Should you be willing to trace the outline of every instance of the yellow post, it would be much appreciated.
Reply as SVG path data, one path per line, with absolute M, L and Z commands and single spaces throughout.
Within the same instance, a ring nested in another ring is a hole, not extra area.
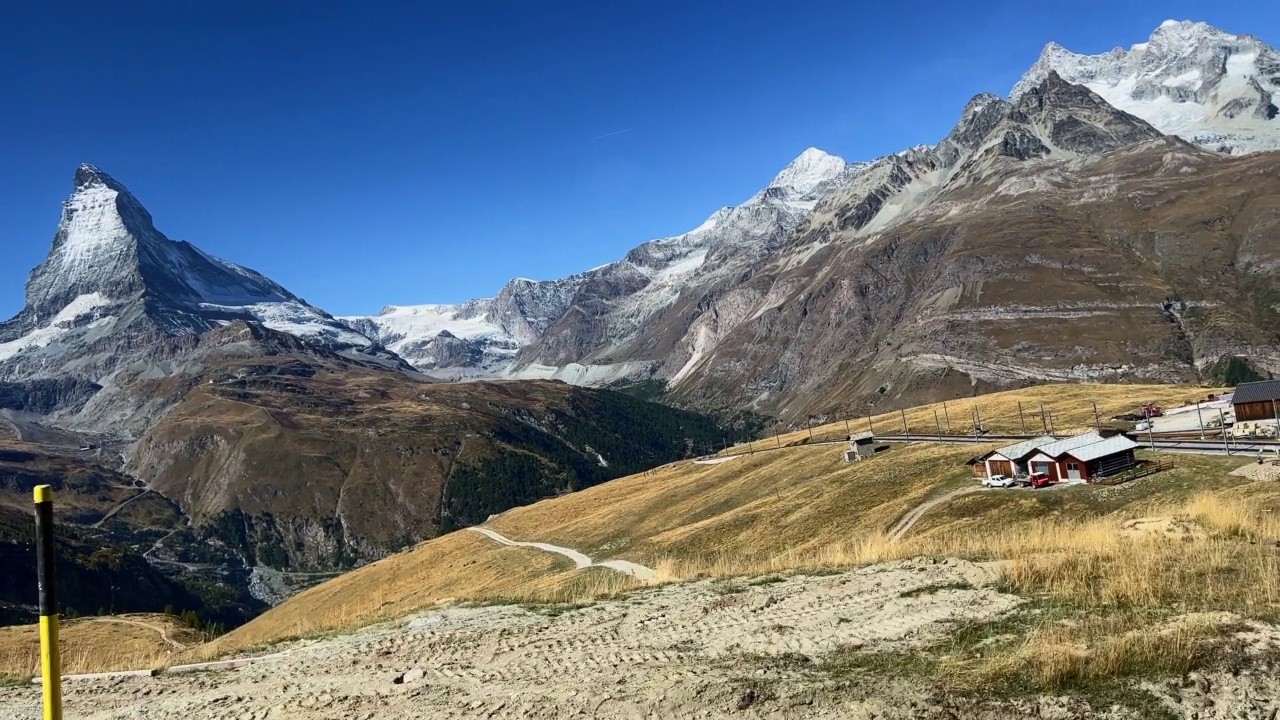
M 42 687 L 44 704 L 43 720 L 62 720 L 61 679 L 59 649 L 59 618 L 57 606 L 52 507 L 52 486 L 42 485 L 34 488 L 35 518 L 37 537 L 37 563 L 40 621 Z

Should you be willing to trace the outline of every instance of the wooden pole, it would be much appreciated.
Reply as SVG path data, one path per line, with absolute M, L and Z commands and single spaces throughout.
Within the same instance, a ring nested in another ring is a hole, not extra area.
M 1201 403 L 1199 399 L 1197 400 L 1196 406 L 1200 437 L 1201 441 L 1205 439 L 1204 423 L 1203 422 L 1201 410 Z M 1225 434 L 1225 427 L 1224 432 Z
M 935 423 L 937 430 L 938 438 L 940 442 L 942 439 L 942 431 L 938 413 L 936 407 L 934 410 L 935 419 Z
M 952 426 L 949 419 L 949 414 L 947 406 L 944 401 L 942 405 L 943 409 L 944 417 L 946 421 L 947 430 L 948 434 L 952 434 Z
M 1040 403 L 1040 412 L 1042 420 L 1042 427 L 1045 434 L 1049 434 L 1047 422 L 1044 405 L 1043 403 Z
M 907 438 L 909 442 L 910 436 L 909 428 L 906 417 L 905 413 L 905 409 L 900 409 L 902 419 L 904 428 L 904 434 Z
M 1022 434 L 1027 434 L 1026 424 L 1022 406 L 1020 400 L 1017 404 L 1019 413 L 1020 423 L 1022 430 Z
M 1097 409 L 1096 402 L 1093 402 L 1093 412 L 1095 416 L 1095 422 L 1097 430 L 1101 430 L 1101 426 L 1100 417 Z
M 1225 418 L 1222 409 L 1219 407 L 1220 422 L 1222 426 L 1222 434 L 1225 452 L 1230 457 L 1231 451 L 1228 439 L 1227 429 L 1225 423 Z

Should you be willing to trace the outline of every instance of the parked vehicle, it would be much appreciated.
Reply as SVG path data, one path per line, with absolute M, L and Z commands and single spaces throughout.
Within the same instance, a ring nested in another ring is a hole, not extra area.
M 1005 488 L 1012 487 L 1015 482 L 1013 477 L 1001 474 L 991 476 L 983 481 L 983 486 L 991 488 Z
M 1029 476 L 1029 483 L 1031 488 L 1043 488 L 1055 484 L 1055 482 L 1047 473 L 1036 473 Z

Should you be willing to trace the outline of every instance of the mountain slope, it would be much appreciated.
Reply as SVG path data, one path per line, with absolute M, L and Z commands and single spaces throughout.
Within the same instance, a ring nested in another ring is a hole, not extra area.
M 336 350 L 361 352 L 399 362 L 369 340 L 255 271 L 210 256 L 189 243 L 170 240 L 154 227 L 150 214 L 123 185 L 92 165 L 82 165 L 75 174 L 73 194 L 64 202 L 61 220 L 47 259 L 33 271 L 27 284 L 25 308 L 14 318 L 0 324 L 0 380 L 20 380 L 61 375 L 97 381 L 121 363 L 146 352 L 147 345 L 162 338 L 201 333 L 235 320 L 253 320 Z
M 653 374 L 676 375 L 705 343 L 706 329 L 689 327 L 690 307 L 726 291 L 776 249 L 824 195 L 863 169 L 811 147 L 789 164 L 765 188 L 739 206 L 722 208 L 696 229 L 682 235 L 650 241 L 630 251 L 624 259 L 562 280 L 549 281 L 513 280 L 495 298 L 454 305 L 389 307 L 377 316 L 341 318 L 346 324 L 379 340 L 433 377 L 555 378 L 590 385 Z
M 756 277 L 761 291 L 777 297 L 731 334 L 676 392 L 687 403 L 719 407 L 753 402 L 791 417 L 837 409 L 857 414 L 869 407 L 968 394 L 1025 382 L 1105 380 L 1189 381 L 1223 357 L 1242 355 L 1266 370 L 1280 370 L 1280 317 L 1275 308 L 1280 247 L 1270 240 L 1280 228 L 1274 158 L 1265 155 L 1228 159 L 1164 137 L 1095 157 L 1019 161 L 1006 157 L 991 168 L 957 175 L 929 207 L 860 242 L 850 243 L 838 229 L 814 228 L 811 242 L 822 247 L 800 266 L 773 265 Z
M 250 565 L 325 571 L 371 560 L 445 530 L 483 521 L 488 515 L 559 492 L 588 486 L 724 443 L 729 437 L 709 418 L 612 393 L 549 382 L 430 384 L 375 365 L 358 366 L 349 358 L 255 324 L 235 323 L 204 335 L 176 372 L 130 382 L 112 404 L 126 406 L 164 397 L 170 409 L 127 448 L 125 471 L 179 504 L 198 536 L 229 545 Z
M 1145 120 L 1166 133 L 1175 134 L 1202 147 L 1228 153 L 1243 153 L 1280 149 L 1280 123 L 1276 100 L 1280 89 L 1280 53 L 1252 35 L 1233 35 L 1203 23 L 1166 21 L 1144 43 L 1094 56 L 1076 54 L 1053 42 L 1046 46 L 1037 62 L 1015 86 L 1010 97 L 1015 100 L 1054 71 L 1070 82 L 1086 85 L 1113 106 Z

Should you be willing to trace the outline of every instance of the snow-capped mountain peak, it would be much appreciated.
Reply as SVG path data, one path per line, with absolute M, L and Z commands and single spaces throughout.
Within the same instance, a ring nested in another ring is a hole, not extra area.
M 815 147 L 810 147 L 792 161 L 770 182 L 768 187 L 788 189 L 799 195 L 808 195 L 824 183 L 831 181 L 845 171 L 848 165 L 842 158 L 827 153 Z
M 63 204 L 61 219 L 48 256 L 28 277 L 25 308 L 13 319 L 0 323 L 0 379 L 38 376 L 52 368 L 77 367 L 84 378 L 96 379 L 129 357 L 125 356 L 158 335 L 199 334 L 236 320 L 253 321 L 334 349 L 381 352 L 372 342 L 253 270 L 214 257 L 186 242 L 170 240 L 154 227 L 151 215 L 124 185 L 93 165 L 83 164 L 75 171 L 72 194 Z
M 1009 98 L 1016 101 L 1054 71 L 1071 83 L 1085 85 L 1115 107 L 1147 121 L 1164 133 L 1177 135 L 1206 148 L 1234 154 L 1280 148 L 1280 121 L 1274 96 L 1280 92 L 1280 53 L 1251 35 L 1235 35 L 1202 22 L 1167 20 L 1144 42 L 1098 55 L 1080 55 L 1053 43 L 1047 44 L 1035 64 L 1014 87 Z

